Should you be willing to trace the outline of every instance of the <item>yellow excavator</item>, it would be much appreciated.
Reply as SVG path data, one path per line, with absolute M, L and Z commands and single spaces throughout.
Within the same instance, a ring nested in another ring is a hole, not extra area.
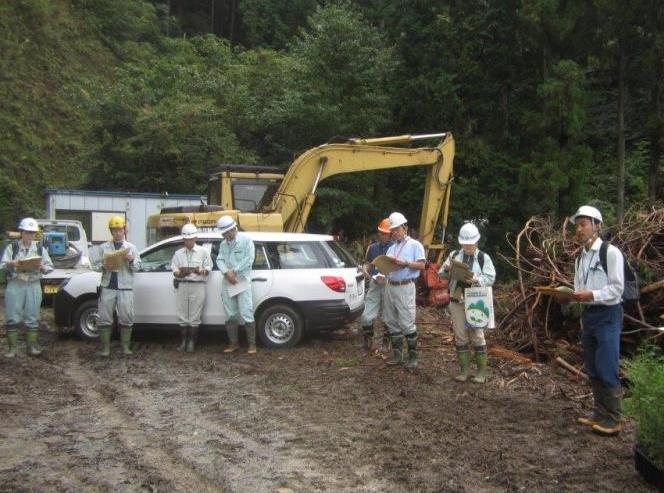
M 305 152 L 294 161 L 284 175 L 276 168 L 245 165 L 225 165 L 210 175 L 208 185 L 208 203 L 197 207 L 165 208 L 159 214 L 148 217 L 147 232 L 148 244 L 178 234 L 183 224 L 190 222 L 202 229 L 213 228 L 221 215 L 232 215 L 242 229 L 250 231 L 274 231 L 303 232 L 315 200 L 317 188 L 322 181 L 337 174 L 373 171 L 415 166 L 426 166 L 427 171 L 421 216 L 419 226 L 419 238 L 427 251 L 430 260 L 438 263 L 443 252 L 443 242 L 448 218 L 455 146 L 452 134 L 448 132 L 422 135 L 405 135 L 390 137 L 360 139 L 353 138 L 316 147 Z M 395 147 L 433 139 L 440 140 L 435 147 Z M 435 239 L 436 231 L 440 231 L 439 241 Z

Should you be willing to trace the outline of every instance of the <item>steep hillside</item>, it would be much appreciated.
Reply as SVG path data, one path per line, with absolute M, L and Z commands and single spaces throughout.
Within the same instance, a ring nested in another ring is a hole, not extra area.
M 110 80 L 111 69 L 116 59 L 81 12 L 65 0 L 12 0 L 0 3 L 0 150 L 0 227 L 6 229 L 14 226 L 15 219 L 25 214 L 41 215 L 43 208 L 43 190 L 45 186 L 75 186 L 82 182 L 87 170 L 79 155 L 89 122 L 86 104 L 92 92 L 101 90 Z

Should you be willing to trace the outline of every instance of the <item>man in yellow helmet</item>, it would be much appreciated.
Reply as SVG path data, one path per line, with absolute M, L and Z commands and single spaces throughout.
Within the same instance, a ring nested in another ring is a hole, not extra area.
M 114 312 L 117 310 L 123 354 L 128 355 L 132 354 L 130 346 L 134 314 L 133 293 L 134 273 L 140 269 L 140 258 L 137 248 L 126 240 L 126 224 L 123 216 L 114 216 L 109 221 L 108 225 L 113 239 L 99 246 L 100 250 L 93 263 L 93 269 L 102 272 L 101 289 L 98 303 L 99 321 L 99 330 L 101 345 L 100 356 L 106 357 L 110 356 L 110 343 Z

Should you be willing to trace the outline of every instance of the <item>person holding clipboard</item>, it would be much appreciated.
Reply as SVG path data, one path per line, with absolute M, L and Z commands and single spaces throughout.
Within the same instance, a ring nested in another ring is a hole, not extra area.
M 250 276 L 255 257 L 255 248 L 251 239 L 238 231 L 236 221 L 231 216 L 223 216 L 217 221 L 217 226 L 223 238 L 219 248 L 217 259 L 217 265 L 223 277 L 221 292 L 222 303 L 227 316 L 226 327 L 230 344 L 223 352 L 231 353 L 239 349 L 238 327 L 241 321 L 245 328 L 248 344 L 248 354 L 256 354 L 256 331 L 253 310 L 253 303 Z

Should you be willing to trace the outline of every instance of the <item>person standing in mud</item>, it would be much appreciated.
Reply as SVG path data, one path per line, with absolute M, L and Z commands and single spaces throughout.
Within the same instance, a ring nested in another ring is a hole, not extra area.
M 385 255 L 392 244 L 390 230 L 390 223 L 388 218 L 381 220 L 377 228 L 378 241 L 373 242 L 367 249 L 365 256 L 365 263 L 368 265 L 367 272 L 370 276 L 369 287 L 365 297 L 365 307 L 361 317 L 361 323 L 363 334 L 364 345 L 367 350 L 371 350 L 374 337 L 374 323 L 376 319 L 381 311 L 383 305 L 384 289 L 386 283 L 386 279 L 371 262 L 377 257 L 381 255 Z
M 617 247 L 604 243 L 600 236 L 603 219 L 599 210 L 592 206 L 584 205 L 579 208 L 571 219 L 575 226 L 577 242 L 583 246 L 582 252 L 575 262 L 575 270 L 573 299 L 583 304 L 584 308 L 582 318 L 582 343 L 584 354 L 584 367 L 589 377 L 594 399 L 594 409 L 592 415 L 577 419 L 580 423 L 591 427 L 597 433 L 609 436 L 618 434 L 622 428 L 621 415 L 622 409 L 621 398 L 622 390 L 619 376 L 620 338 L 623 320 L 622 298 L 624 290 L 624 257 Z
M 33 241 L 35 234 L 39 229 L 37 221 L 32 218 L 24 218 L 19 225 L 21 237 L 19 241 L 14 241 L 5 248 L 0 265 L 0 269 L 6 269 L 8 282 L 5 294 L 6 316 L 6 335 L 8 343 L 8 351 L 4 356 L 13 359 L 16 355 L 18 336 L 18 330 L 21 323 L 25 324 L 26 332 L 27 353 L 32 356 L 38 356 L 42 352 L 38 345 L 38 337 L 42 291 L 40 282 L 41 274 L 48 273 L 53 270 L 53 265 L 47 250 L 37 242 Z M 20 270 L 19 261 L 38 256 L 41 260 L 35 268 L 28 270 Z
M 239 349 L 238 326 L 241 320 L 244 324 L 248 345 L 248 354 L 256 354 L 256 332 L 253 309 L 253 303 L 251 285 L 251 272 L 255 257 L 255 248 L 252 240 L 247 236 L 238 232 L 237 225 L 231 216 L 222 216 L 218 221 L 217 226 L 223 237 L 217 258 L 217 265 L 223 276 L 221 296 L 224 309 L 227 317 L 226 326 L 230 344 L 223 352 L 231 353 Z
M 478 243 L 481 236 L 479 231 L 475 224 L 468 222 L 460 228 L 458 239 L 461 250 L 452 251 L 439 270 L 439 277 L 449 279 L 449 275 L 453 261 L 462 262 L 469 267 L 468 280 L 450 279 L 449 285 L 450 295 L 449 309 L 451 317 L 457 356 L 460 367 L 460 373 L 454 379 L 460 382 L 465 382 L 469 378 L 470 368 L 470 344 L 473 345 L 477 367 L 477 374 L 470 379 L 476 383 L 485 383 L 487 378 L 487 370 L 488 362 L 487 349 L 483 329 L 467 329 L 464 298 L 464 289 L 472 285 L 481 286 L 492 286 L 495 280 L 496 272 L 491 257 L 478 249 Z
M 133 354 L 130 347 L 134 315 L 134 298 L 133 294 L 134 278 L 134 273 L 140 269 L 141 261 L 137 248 L 126 240 L 126 224 L 124 216 L 113 216 L 108 224 L 112 239 L 100 245 L 98 253 L 92 264 L 93 270 L 102 272 L 98 305 L 99 320 L 98 324 L 101 348 L 97 355 L 104 357 L 110 356 L 110 344 L 114 313 L 117 312 L 121 338 L 122 349 L 124 356 Z
M 409 237 L 407 221 L 404 215 L 398 212 L 393 212 L 389 217 L 391 237 L 394 242 L 389 248 L 386 255 L 393 258 L 398 269 L 388 274 L 384 297 L 383 318 L 390 334 L 393 354 L 392 359 L 386 364 L 395 365 L 403 363 L 403 339 L 406 338 L 408 350 L 408 358 L 405 366 L 410 370 L 417 368 L 417 329 L 415 324 L 416 314 L 416 283 L 421 271 L 425 269 L 426 258 L 423 246 L 420 242 Z
M 195 225 L 189 223 L 184 225 L 181 232 L 184 243 L 184 247 L 180 249 L 174 254 L 171 265 L 174 277 L 174 283 L 176 290 L 176 309 L 181 336 L 181 343 L 178 350 L 190 352 L 194 351 L 201 321 L 201 315 L 204 307 L 208 275 L 213 266 L 210 254 L 206 249 L 196 243 L 198 231 Z

